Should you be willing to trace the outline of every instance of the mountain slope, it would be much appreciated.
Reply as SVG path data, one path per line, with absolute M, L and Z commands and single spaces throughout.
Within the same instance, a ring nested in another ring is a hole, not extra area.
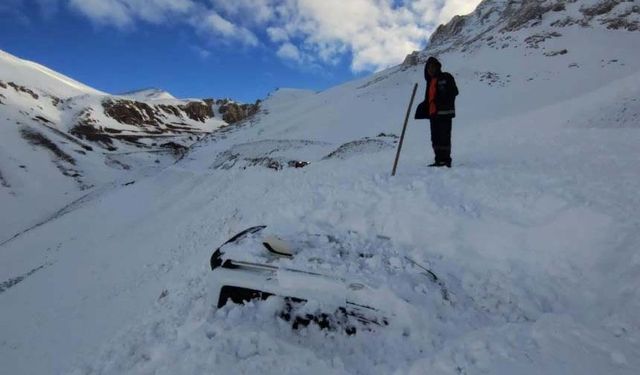
M 145 90 L 120 96 L 109 95 L 82 84 L 38 64 L 20 59 L 0 50 L 0 119 L 4 125 L 0 130 L 0 172 L 2 184 L 0 203 L 11 213 L 0 218 L 0 243 L 50 219 L 74 201 L 110 186 L 129 182 L 145 171 L 158 169 L 181 158 L 189 146 L 211 132 L 249 117 L 247 112 L 238 111 L 231 117 L 214 113 L 220 106 L 212 99 L 180 100 L 161 90 Z M 252 113 L 258 112 L 258 105 L 253 105 Z
M 160 89 L 150 88 L 151 89 L 146 89 L 129 92 L 120 95 L 130 98 L 134 100 L 146 100 L 169 99 L 177 99 L 173 95 L 166 91 Z
M 572 16 L 572 7 L 591 6 L 593 1 L 578 1 L 562 10 L 542 14 L 541 23 L 497 34 L 514 39 L 514 46 L 496 49 L 483 43 L 476 48 L 423 51 L 420 58 L 436 53 L 457 80 L 460 92 L 453 136 L 453 170 L 426 169 L 432 155 L 424 122 L 410 121 L 397 177 L 389 177 L 398 135 L 414 81 L 424 90 L 422 66 L 403 65 L 318 93 L 283 90 L 270 96 L 253 119 L 202 139 L 180 162 L 136 179 L 137 183 L 108 190 L 97 199 L 81 202 L 76 209 L 0 246 L 0 332 L 0 361 L 13 373 L 69 372 L 82 374 L 163 373 L 336 373 L 537 374 L 541 373 L 636 374 L 640 368 L 640 350 L 638 228 L 640 175 L 637 164 L 640 141 L 640 78 L 636 31 L 608 29 L 606 24 L 565 26 L 560 36 L 544 42 L 547 50 L 568 49 L 566 54 L 547 56 L 540 49 L 528 48 L 524 39 L 553 29 L 547 17 Z M 208 259 L 213 249 L 240 230 L 262 223 L 275 233 L 329 233 L 350 251 L 381 237 L 389 240 L 365 259 L 347 251 L 340 266 L 325 271 L 338 277 L 357 276 L 389 295 L 386 304 L 397 311 L 388 327 L 351 336 L 310 327 L 296 332 L 278 317 L 276 300 L 214 310 L 209 300 Z M 452 294 L 447 302 L 429 280 L 418 282 L 420 271 L 403 257 L 407 256 L 433 270 Z M 485 1 L 470 18 L 478 18 L 489 4 L 499 12 L 515 2 Z M 302 169 L 290 161 L 311 161 Z
M 603 29 L 635 32 L 640 31 L 640 7 L 632 1 L 618 0 L 586 0 L 578 1 L 544 0 L 518 1 L 504 0 L 486 0 L 481 2 L 473 13 L 465 16 L 455 16 L 448 24 L 440 26 L 430 38 L 430 52 L 455 49 L 464 52 L 486 46 L 496 50 L 521 47 L 546 49 L 545 42 L 562 36 L 562 30 L 567 30 L 576 26 L 588 33 L 595 29 Z M 544 29 L 555 32 L 542 33 L 519 40 L 520 32 L 528 33 Z
M 10 78 L 10 80 L 18 82 L 22 85 L 28 87 L 36 87 L 58 97 L 63 98 L 85 94 L 104 95 L 105 93 L 99 91 L 41 65 L 33 62 L 20 59 L 3 51 L 0 51 L 0 76 L 4 79 Z

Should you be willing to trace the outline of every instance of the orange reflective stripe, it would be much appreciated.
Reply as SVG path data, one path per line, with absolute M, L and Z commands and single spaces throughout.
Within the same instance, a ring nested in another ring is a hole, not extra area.
M 437 79 L 436 78 L 432 78 L 429 87 L 429 112 L 430 116 L 432 116 L 437 114 L 437 109 L 435 100 L 436 100 L 437 83 Z

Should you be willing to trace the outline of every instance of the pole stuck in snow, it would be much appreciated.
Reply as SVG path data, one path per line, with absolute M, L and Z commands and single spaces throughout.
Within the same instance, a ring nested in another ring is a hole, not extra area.
M 401 135 L 399 142 L 397 151 L 392 171 L 392 176 L 395 176 L 399 158 L 403 143 L 407 125 L 412 106 L 414 100 L 418 85 L 418 83 L 415 83 L 408 108 L 407 110 Z

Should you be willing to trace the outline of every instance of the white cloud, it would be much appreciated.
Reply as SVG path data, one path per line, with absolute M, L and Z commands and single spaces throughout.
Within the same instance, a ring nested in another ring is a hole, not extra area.
M 288 33 L 285 28 L 277 27 L 268 27 L 266 30 L 269 37 L 271 41 L 276 43 L 281 42 L 287 42 L 289 41 L 289 37 Z
M 235 0 L 231 1 L 227 0 L 211 0 L 212 6 L 221 13 L 230 17 L 239 18 L 243 21 L 252 23 L 258 25 L 264 24 L 274 17 L 274 9 L 277 1 L 273 0 Z
M 444 7 L 440 10 L 439 23 L 445 23 L 449 21 L 453 16 L 458 15 L 464 15 L 469 13 L 473 11 L 478 4 L 480 1 L 459 0 L 447 0 L 444 5 Z
M 133 25 L 137 19 L 148 22 L 157 24 L 165 21 L 171 17 L 187 15 L 191 11 L 196 8 L 196 4 L 191 0 L 69 0 L 69 6 L 90 18 L 92 20 L 101 24 L 110 24 L 120 28 L 128 27 Z
M 103 24 L 112 24 L 121 28 L 131 25 L 133 21 L 133 17 L 129 12 L 128 7 L 119 1 L 115 0 L 70 0 L 70 6 L 89 17 L 93 21 Z
M 191 25 L 207 39 L 211 41 L 213 39 L 227 43 L 238 41 L 244 45 L 255 47 L 259 44 L 257 37 L 248 29 L 232 22 L 200 2 L 193 0 L 68 0 L 69 6 L 98 24 L 107 25 L 112 25 L 119 28 L 127 28 L 134 27 L 138 21 L 159 24 L 165 22 L 181 22 Z M 233 14 L 243 9 L 240 5 L 247 7 L 252 2 L 257 2 L 261 0 L 239 0 L 236 4 L 240 4 L 236 9 L 226 5 L 225 9 L 228 13 Z M 266 16 L 264 9 L 258 12 L 254 12 L 246 19 L 257 20 L 263 20 Z M 43 1 L 56 1 L 54 0 L 39 0 Z
M 352 0 L 347 3 L 340 0 L 315 1 L 311 0 L 297 0 L 298 7 L 292 23 L 299 26 L 296 31 L 303 35 L 306 42 L 318 47 L 318 57 L 325 61 L 332 61 L 336 54 L 340 54 L 346 49 L 352 53 L 353 59 L 351 66 L 354 71 L 376 69 L 398 63 L 408 53 L 423 46 L 426 42 L 429 30 L 434 27 L 426 24 L 418 24 L 415 15 L 409 11 L 407 7 L 394 8 L 390 2 L 377 0 Z
M 225 38 L 226 41 L 233 40 L 237 40 L 248 46 L 256 46 L 259 44 L 258 39 L 251 31 L 243 27 L 237 25 L 224 18 L 214 11 L 209 11 L 202 19 L 196 19 L 196 26 L 199 30 L 215 37 L 220 37 Z
M 299 50 L 296 46 L 288 42 L 279 47 L 277 54 L 278 56 L 286 60 L 291 60 L 300 63 L 302 62 L 302 56 Z
M 429 36 L 439 23 L 446 23 L 453 15 L 470 13 L 481 0 L 208 0 L 36 0 L 43 8 L 56 9 L 58 2 L 62 2 L 99 24 L 110 25 L 120 28 L 133 28 L 140 22 L 159 24 L 164 22 L 183 23 L 191 26 L 209 43 L 239 43 L 244 46 L 255 47 L 265 44 L 272 47 L 276 54 L 286 60 L 296 61 L 302 64 L 335 64 L 346 56 L 351 56 L 351 67 L 353 71 L 376 70 L 399 63 L 405 55 L 426 45 Z M 12 3 L 21 3 L 27 0 L 0 0 Z M 265 36 L 262 42 L 259 37 Z
M 481 0 L 348 0 L 282 0 L 274 10 L 267 33 L 271 41 L 281 46 L 287 46 L 285 50 L 290 51 L 289 44 L 294 43 L 303 48 L 306 54 L 314 55 L 317 61 L 332 65 L 345 53 L 350 52 L 352 57 L 351 67 L 353 71 L 375 70 L 399 63 L 406 54 L 425 46 L 429 36 L 439 23 L 448 21 L 450 17 L 456 14 L 466 14 L 478 4 Z

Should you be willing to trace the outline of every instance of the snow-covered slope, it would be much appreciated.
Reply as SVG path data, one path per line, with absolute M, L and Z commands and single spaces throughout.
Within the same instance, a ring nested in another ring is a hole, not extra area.
M 438 54 L 446 70 L 455 75 L 460 89 L 453 138 L 453 170 L 426 169 L 431 153 L 426 122 L 410 121 L 397 177 L 389 177 L 398 136 L 413 84 L 418 81 L 423 95 L 422 66 L 400 66 L 318 93 L 282 90 L 262 102 L 263 112 L 235 127 L 223 128 L 192 147 L 190 153 L 177 163 L 79 202 L 72 210 L 0 246 L 0 361 L 10 373 L 120 374 L 125 373 L 327 373 L 386 374 L 390 373 L 479 374 L 637 374 L 640 368 L 640 295 L 639 220 L 640 82 L 638 32 L 595 22 L 586 27 L 576 24 L 559 27 L 560 36 L 545 41 L 537 48 L 528 48 L 525 38 L 556 30 L 549 17 L 575 17 L 575 9 L 594 6 L 594 1 L 575 1 L 562 9 L 542 13 L 540 22 L 501 32 L 502 18 L 485 18 L 499 26 L 493 38 L 512 38 L 514 44 L 500 49 L 484 44 L 465 50 L 435 46 L 419 55 Z M 295 332 L 278 317 L 276 300 L 215 310 L 208 299 L 208 260 L 212 250 L 240 230 L 263 223 L 274 233 L 325 233 L 344 245 L 345 255 L 325 270 L 338 277 L 358 276 L 389 296 L 387 303 L 398 312 L 387 327 L 351 336 L 310 327 Z M 445 300 L 432 281 L 415 276 L 420 272 L 405 256 L 431 268 L 452 294 Z M 521 2 L 485 1 L 470 19 L 479 19 L 488 5 L 498 12 Z M 364 245 L 373 254 L 365 259 L 355 255 Z M 292 161 L 310 161 L 305 168 L 289 168 Z M 610 14 L 627 5 L 632 2 L 615 2 Z M 554 55 L 543 53 L 567 48 L 567 53 Z
M 484 98 L 484 105 L 476 116 L 489 116 L 493 113 L 502 115 L 506 113 L 514 114 L 565 100 L 581 93 L 594 90 L 614 80 L 623 78 L 637 71 L 636 61 L 640 47 L 639 29 L 635 27 L 640 21 L 640 6 L 634 2 L 615 0 L 594 0 L 572 1 L 543 0 L 523 1 L 487 0 L 482 2 L 474 13 L 463 17 L 456 17 L 448 24 L 440 27 L 430 39 L 431 48 L 420 53 L 418 61 L 424 62 L 429 55 L 439 56 L 445 61 L 446 69 L 456 72 L 459 79 L 482 81 L 481 91 L 461 96 L 462 103 L 476 98 L 488 89 L 498 93 L 507 91 L 509 95 L 494 95 Z
M 173 162 L 183 155 L 188 146 L 212 131 L 228 124 L 213 112 L 213 100 L 179 100 L 162 91 L 132 93 L 128 96 L 112 96 L 98 91 L 33 62 L 26 61 L 0 51 L 0 143 L 0 173 L 2 184 L 0 191 L 0 204 L 9 214 L 0 216 L 0 243 L 53 217 L 69 204 L 104 187 L 129 181 L 144 170 L 153 170 Z
M 169 99 L 176 99 L 172 94 L 164 90 L 160 89 L 152 88 L 140 90 L 120 94 L 123 96 L 135 100 L 146 100 Z
M 90 87 L 63 75 L 37 63 L 20 59 L 10 54 L 0 50 L 0 77 L 9 81 L 17 82 L 23 86 L 42 89 L 52 95 L 62 98 L 86 94 L 103 95 L 104 93 Z
M 595 29 L 614 30 L 636 32 L 640 30 L 640 9 L 636 1 L 616 0 L 584 0 L 578 1 L 546 0 L 515 1 L 511 0 L 486 0 L 481 2 L 473 13 L 463 16 L 455 16 L 447 25 L 441 25 L 431 37 L 429 51 L 434 52 L 454 49 L 463 52 L 488 47 L 495 50 L 522 47 L 546 50 L 546 54 L 552 54 L 545 42 L 562 36 L 562 30 L 570 30 L 572 26 L 578 26 L 588 34 Z M 519 38 L 525 34 L 527 38 Z M 597 47 L 597 43 L 593 43 L 593 47 Z

